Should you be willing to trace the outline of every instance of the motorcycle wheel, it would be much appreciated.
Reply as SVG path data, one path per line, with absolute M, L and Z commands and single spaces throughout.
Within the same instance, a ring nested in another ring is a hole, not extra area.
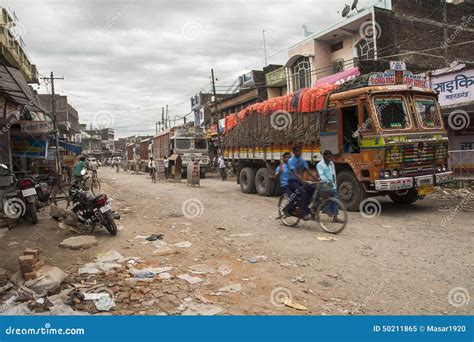
M 38 216 L 36 206 L 37 205 L 33 202 L 34 203 L 28 203 L 28 209 L 30 216 L 31 219 L 33 224 L 37 224 L 38 222 Z
M 115 236 L 116 235 L 118 230 L 116 225 L 112 211 L 109 211 L 103 215 L 104 221 L 103 219 L 102 225 L 108 230 L 110 234 Z

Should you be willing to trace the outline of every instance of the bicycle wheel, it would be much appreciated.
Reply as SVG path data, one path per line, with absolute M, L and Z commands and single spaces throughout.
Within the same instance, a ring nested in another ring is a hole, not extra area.
M 289 199 L 287 194 L 283 194 L 280 198 L 278 204 L 278 209 L 279 217 L 283 224 L 290 227 L 294 227 L 299 223 L 300 219 L 298 217 L 285 214 L 283 210 L 289 203 Z
M 97 179 L 93 179 L 91 185 L 91 192 L 95 195 L 97 196 L 98 195 L 101 193 L 101 187 L 100 183 Z
M 345 207 L 342 202 L 335 198 L 332 197 L 322 200 L 317 209 L 317 221 L 323 230 L 329 233 L 334 234 L 340 233 L 346 226 L 348 221 L 348 215 Z M 332 208 L 337 205 L 339 209 L 337 217 L 340 222 L 335 222 Z

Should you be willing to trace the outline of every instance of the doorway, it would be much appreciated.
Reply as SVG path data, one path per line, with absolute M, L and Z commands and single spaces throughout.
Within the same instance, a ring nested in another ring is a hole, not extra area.
M 358 128 L 358 106 L 347 107 L 341 108 L 342 123 L 343 137 L 343 149 L 344 153 L 360 153 L 359 139 Z

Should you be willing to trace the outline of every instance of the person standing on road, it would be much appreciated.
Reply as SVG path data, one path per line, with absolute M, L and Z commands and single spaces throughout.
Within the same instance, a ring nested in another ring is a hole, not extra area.
M 336 183 L 336 174 L 334 162 L 332 161 L 333 155 L 331 151 L 327 150 L 323 152 L 323 159 L 317 165 L 317 169 L 320 179 L 330 187 L 331 191 L 331 197 L 338 198 L 338 193 Z M 338 223 L 342 223 L 342 221 L 338 219 L 339 208 L 337 203 L 332 201 L 328 207 L 327 210 L 330 215 L 333 216 L 333 222 Z
M 309 184 L 302 178 L 304 170 L 309 171 L 309 167 L 307 162 L 302 157 L 302 150 L 300 146 L 295 146 L 293 149 L 293 156 L 288 163 L 290 171 L 289 185 L 289 189 L 294 193 L 299 194 L 301 201 L 302 219 L 306 221 L 310 219 L 309 211 L 309 207 L 310 201 L 315 189 L 312 185 Z M 319 180 L 314 176 L 311 173 L 307 172 L 308 175 L 316 181 Z
M 225 161 L 222 154 L 219 155 L 218 161 L 220 172 L 221 177 L 223 181 L 225 181 L 227 176 L 226 171 L 226 166 Z

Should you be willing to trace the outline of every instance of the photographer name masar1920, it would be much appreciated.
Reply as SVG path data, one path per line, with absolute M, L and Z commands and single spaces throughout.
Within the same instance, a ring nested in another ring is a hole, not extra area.
M 396 332 L 412 333 L 421 332 L 419 333 L 428 332 L 440 332 L 453 333 L 459 332 L 461 333 L 466 331 L 466 325 L 447 325 L 443 326 L 433 325 L 425 325 L 427 326 L 421 325 L 420 326 L 414 325 L 373 325 L 373 331 L 377 333 L 398 333 Z

